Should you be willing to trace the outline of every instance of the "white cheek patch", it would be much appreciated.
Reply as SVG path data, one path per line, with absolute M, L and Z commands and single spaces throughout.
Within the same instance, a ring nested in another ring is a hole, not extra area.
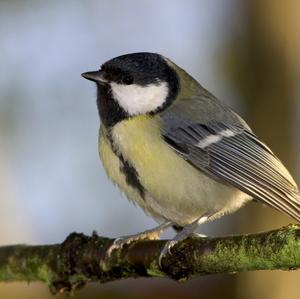
M 143 114 L 153 111 L 159 107 L 163 105 L 167 97 L 169 90 L 168 86 L 166 82 L 160 82 L 157 84 L 151 84 L 146 86 L 142 86 L 135 84 L 128 85 L 118 84 L 112 81 L 111 87 L 113 98 L 118 101 L 119 105 L 130 115 L 134 115 Z

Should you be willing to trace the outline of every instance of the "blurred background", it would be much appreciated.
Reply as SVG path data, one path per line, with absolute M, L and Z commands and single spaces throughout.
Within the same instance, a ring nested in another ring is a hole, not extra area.
M 0 245 L 18 243 L 40 244 L 61 242 L 72 231 L 90 234 L 95 230 L 102 235 L 113 237 L 134 233 L 153 227 L 156 223 L 127 201 L 106 177 L 98 158 L 97 139 L 99 121 L 95 104 L 96 87 L 79 76 L 82 72 L 96 69 L 105 61 L 115 56 L 131 52 L 147 51 L 160 53 L 168 57 L 190 73 L 219 98 L 226 102 L 243 116 L 261 139 L 267 143 L 288 167 L 298 183 L 300 182 L 300 139 L 299 135 L 300 117 L 300 16 L 300 1 L 236 0 L 171 0 L 167 1 L 149 0 L 88 0 L 42 1 L 0 0 L 0 230 Z M 215 275 L 180 284 L 164 279 L 148 279 L 128 280 L 104 284 L 91 284 L 75 294 L 74 298 L 175 298 L 295 298 L 299 296 L 300 272 L 262 271 L 232 275 Z M 272 229 L 291 223 L 292 219 L 266 207 L 252 203 L 235 214 L 201 227 L 201 233 L 212 235 L 255 232 Z M 38 283 L 0 283 L 0 298 L 52 298 L 46 286 Z M 170 237 L 174 234 L 170 230 L 164 237 Z

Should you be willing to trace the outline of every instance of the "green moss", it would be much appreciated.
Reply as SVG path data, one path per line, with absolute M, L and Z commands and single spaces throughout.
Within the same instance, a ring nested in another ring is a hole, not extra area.
M 88 281 L 96 281 L 105 282 L 128 277 L 169 277 L 181 281 L 185 281 L 191 277 L 214 273 L 233 272 L 267 269 L 293 269 L 300 268 L 300 226 L 294 225 L 279 230 L 252 235 L 234 236 L 210 239 L 188 238 L 172 248 L 172 253 L 163 259 L 163 270 L 158 266 L 157 258 L 164 243 L 163 241 L 149 241 L 130 246 L 126 246 L 120 250 L 114 251 L 110 258 L 106 260 L 106 251 L 112 241 L 95 235 L 90 238 L 81 234 L 71 234 L 63 244 L 46 246 L 14 246 L 0 247 L 0 281 L 42 281 L 48 284 L 53 293 L 63 290 L 74 290 L 83 285 Z
M 230 239 L 220 239 L 215 241 L 214 248 L 200 256 L 198 261 L 199 265 L 209 273 L 224 272 L 247 271 L 252 270 L 284 268 L 288 269 L 294 266 L 299 267 L 300 265 L 300 238 L 294 233 L 298 226 L 289 226 L 287 231 L 287 228 L 273 232 L 249 236 L 243 236 L 233 237 Z
M 164 272 L 162 272 L 158 265 L 157 261 L 152 261 L 148 267 L 147 268 L 147 274 L 151 277 L 164 277 L 166 276 Z
M 38 276 L 40 280 L 44 282 L 48 285 L 49 285 L 52 279 L 52 275 L 51 275 L 52 273 L 49 269 L 47 265 L 41 265 L 41 266 L 37 268 L 37 278 Z

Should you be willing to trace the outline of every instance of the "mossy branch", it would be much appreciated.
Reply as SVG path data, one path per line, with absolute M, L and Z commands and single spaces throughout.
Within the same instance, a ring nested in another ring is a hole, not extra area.
M 162 260 L 162 270 L 158 264 L 159 254 L 166 241 L 141 241 L 133 243 L 119 250 L 114 251 L 108 260 L 105 253 L 112 243 L 112 239 L 100 237 L 96 234 L 90 237 L 75 233 L 70 234 L 62 244 L 36 246 L 16 245 L 0 247 L 0 281 L 41 281 L 48 284 L 52 293 L 67 291 L 72 291 L 90 281 L 104 282 L 132 277 L 168 277 L 176 280 L 183 281 L 199 276 L 218 273 L 228 273 L 268 269 L 294 270 L 300 268 L 300 225 L 290 225 L 277 230 L 250 235 L 233 236 L 214 238 L 189 238 L 174 246 L 171 253 Z

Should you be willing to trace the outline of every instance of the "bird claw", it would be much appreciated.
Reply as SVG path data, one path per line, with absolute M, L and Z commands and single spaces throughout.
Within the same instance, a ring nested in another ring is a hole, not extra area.
M 143 234 L 141 234 L 137 235 L 127 236 L 116 238 L 114 241 L 107 251 L 107 257 L 110 258 L 113 251 L 118 249 L 122 249 L 125 245 L 129 245 L 134 242 L 136 241 L 148 239 L 153 239 L 151 237 Z
M 158 264 L 159 262 L 159 267 L 162 268 L 162 259 L 166 257 L 167 254 L 171 254 L 171 250 L 175 245 L 189 237 L 206 238 L 208 237 L 205 235 L 192 232 L 192 233 L 180 235 L 180 236 L 175 237 L 175 239 L 168 241 L 167 242 L 161 251 L 159 257 Z
M 129 244 L 130 244 L 130 240 L 128 240 L 129 238 L 126 239 L 126 237 L 119 237 L 121 238 L 116 238 L 112 244 L 108 249 L 106 254 L 107 258 L 110 258 L 112 253 L 114 250 L 123 248 L 124 245 Z
M 162 260 L 167 254 L 171 254 L 171 249 L 180 241 L 176 240 L 169 240 L 171 241 L 167 241 L 167 242 L 161 251 L 159 257 L 159 267 L 162 268 Z
M 173 224 L 170 222 L 166 222 L 164 223 L 163 223 L 157 227 L 152 229 L 150 229 L 138 234 L 128 236 L 120 237 L 114 240 L 114 241 L 107 251 L 106 256 L 108 258 L 110 258 L 112 253 L 114 250 L 123 248 L 125 245 L 129 245 L 134 242 L 142 240 L 155 240 L 159 239 L 162 232 L 167 228 Z

